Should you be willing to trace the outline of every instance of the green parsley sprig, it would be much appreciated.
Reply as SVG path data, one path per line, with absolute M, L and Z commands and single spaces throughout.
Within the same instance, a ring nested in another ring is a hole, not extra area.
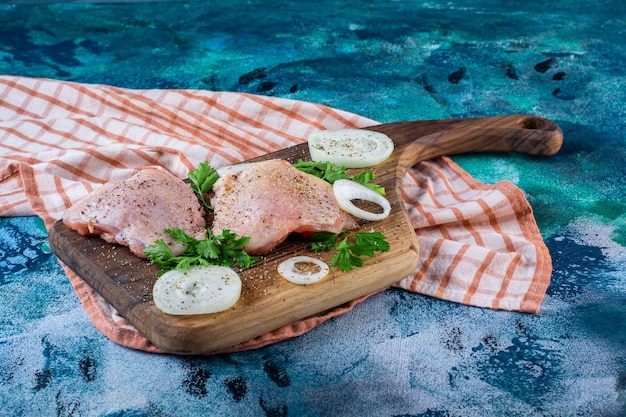
M 338 234 L 330 232 L 314 232 L 310 238 L 312 240 L 311 249 L 314 251 L 327 251 L 335 249 L 336 253 L 331 259 L 330 265 L 336 267 L 342 271 L 347 272 L 357 267 L 361 267 L 363 263 L 361 256 L 366 256 L 373 257 L 375 252 L 385 252 L 389 250 L 390 246 L 381 232 L 356 232 L 348 230 L 344 230 Z
M 189 185 L 194 192 L 198 197 L 205 208 L 212 211 L 212 208 L 205 199 L 205 194 L 211 191 L 214 184 L 219 177 L 219 175 L 216 170 L 209 165 L 208 161 L 204 161 L 197 166 L 193 171 L 189 172 L 188 177 L 191 182 Z
M 305 161 L 300 159 L 297 163 L 291 165 L 303 172 L 316 176 L 332 184 L 337 180 L 342 179 L 348 179 L 360 183 L 382 195 L 385 195 L 385 188 L 371 182 L 375 176 L 373 172 L 369 171 L 363 171 L 355 175 L 350 175 L 345 172 L 347 168 L 328 162 L 323 162 Z
M 207 239 L 200 240 L 190 236 L 182 229 L 172 228 L 166 230 L 173 240 L 187 245 L 186 251 L 181 256 L 174 256 L 168 244 L 162 239 L 156 240 L 153 245 L 145 248 L 144 253 L 150 262 L 161 266 L 160 275 L 170 270 L 177 269 L 187 269 L 193 266 L 205 265 L 236 266 L 243 268 L 249 268 L 259 257 L 248 255 L 243 248 L 249 241 L 250 237 L 240 237 L 228 230 L 223 230 L 219 235 L 215 235 L 207 228 Z

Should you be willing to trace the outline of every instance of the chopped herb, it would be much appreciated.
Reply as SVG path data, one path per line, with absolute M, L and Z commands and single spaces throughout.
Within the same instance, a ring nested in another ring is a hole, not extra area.
M 208 161 L 201 162 L 196 169 L 188 174 L 188 177 L 191 182 L 189 185 L 194 192 L 198 197 L 205 208 L 212 211 L 212 208 L 205 199 L 205 194 L 211 191 L 214 184 L 219 177 L 219 175 L 216 170 L 209 165 Z
M 243 268 L 249 268 L 259 257 L 248 255 L 243 248 L 249 241 L 249 237 L 239 237 L 228 230 L 222 231 L 219 235 L 215 235 L 207 228 L 207 239 L 200 240 L 190 237 L 183 229 L 173 228 L 165 230 L 175 242 L 183 243 L 187 245 L 186 251 L 181 256 L 174 256 L 166 242 L 162 239 L 155 241 L 153 245 L 145 248 L 144 252 L 150 262 L 162 266 L 159 275 L 173 269 L 187 269 L 193 266 L 204 265 L 237 266 Z
M 384 187 L 378 185 L 370 182 L 374 179 L 374 173 L 370 171 L 363 171 L 356 175 L 349 175 L 345 172 L 346 168 L 342 166 L 338 166 L 329 162 L 318 162 L 300 160 L 292 166 L 301 171 L 318 177 L 332 184 L 337 180 L 342 179 L 348 179 L 360 183 L 382 195 L 385 195 L 385 191 Z
M 363 263 L 360 256 L 366 256 L 373 257 L 375 252 L 383 252 L 388 251 L 390 246 L 381 232 L 357 232 L 344 230 L 338 234 L 330 232 L 316 232 L 311 237 L 312 242 L 311 247 L 313 251 L 327 251 L 335 249 L 336 253 L 331 259 L 330 266 L 337 267 L 342 271 L 347 272 L 357 267 L 361 267 Z

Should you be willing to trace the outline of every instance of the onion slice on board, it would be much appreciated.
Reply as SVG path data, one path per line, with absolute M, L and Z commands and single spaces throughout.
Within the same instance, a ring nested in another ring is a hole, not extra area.
M 389 201 L 383 196 L 361 184 L 350 180 L 341 179 L 334 182 L 333 187 L 334 194 L 340 207 L 345 211 L 356 217 L 370 221 L 377 221 L 382 220 L 390 215 L 391 207 Z M 359 208 L 352 202 L 357 199 L 374 203 L 378 205 L 383 209 L 382 213 L 375 213 Z
M 157 308 L 165 313 L 175 315 L 208 314 L 227 310 L 237 302 L 241 294 L 242 282 L 239 275 L 229 267 L 213 266 L 199 266 L 184 270 L 171 270 L 162 275 L 156 282 L 153 288 L 153 299 Z
M 295 284 L 304 285 L 308 285 L 316 283 L 326 276 L 329 272 L 329 266 L 324 262 L 315 258 L 307 256 L 295 256 L 284 261 L 279 264 L 277 270 L 285 279 Z M 319 269 L 318 272 L 304 271 L 297 267 L 297 263 L 312 264 Z
M 307 140 L 311 159 L 316 162 L 330 162 L 348 168 L 361 168 L 374 166 L 386 160 L 394 150 L 394 143 L 388 136 L 382 133 L 363 129 L 343 129 L 339 130 L 323 130 L 312 133 Z

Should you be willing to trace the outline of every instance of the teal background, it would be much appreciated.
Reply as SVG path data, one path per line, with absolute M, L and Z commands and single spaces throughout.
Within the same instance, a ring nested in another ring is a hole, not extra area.
M 70 4 L 0 4 L 0 73 L 138 88 L 183 88 L 237 91 L 317 102 L 384 122 L 522 113 L 550 118 L 562 127 L 566 141 L 557 156 L 541 158 L 518 155 L 465 155 L 452 158 L 475 177 L 486 184 L 508 179 L 525 191 L 553 259 L 554 271 L 541 314 L 534 315 L 487 310 L 463 306 L 397 290 L 383 292 L 303 336 L 257 350 L 212 357 L 177 357 L 132 351 L 109 342 L 89 322 L 47 243 L 47 233 L 38 217 L 0 218 L 0 416 L 189 416 L 200 415 L 275 416 L 626 416 L 626 84 L 626 3 L 621 1 L 378 1 L 219 1 Z

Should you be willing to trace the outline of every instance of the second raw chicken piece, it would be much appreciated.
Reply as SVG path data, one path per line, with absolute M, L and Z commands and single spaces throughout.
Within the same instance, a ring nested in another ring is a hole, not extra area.
M 256 164 L 241 172 L 221 176 L 214 186 L 215 196 L 210 200 L 214 210 L 212 233 L 217 234 L 226 229 L 240 236 L 247 236 L 251 238 L 245 248 L 248 253 L 254 255 L 266 254 L 282 242 L 292 233 L 308 234 L 318 231 L 325 231 L 337 233 L 344 229 L 353 229 L 357 227 L 357 221 L 338 206 L 331 184 L 321 179 L 293 168 L 289 162 L 284 160 L 270 160 Z

